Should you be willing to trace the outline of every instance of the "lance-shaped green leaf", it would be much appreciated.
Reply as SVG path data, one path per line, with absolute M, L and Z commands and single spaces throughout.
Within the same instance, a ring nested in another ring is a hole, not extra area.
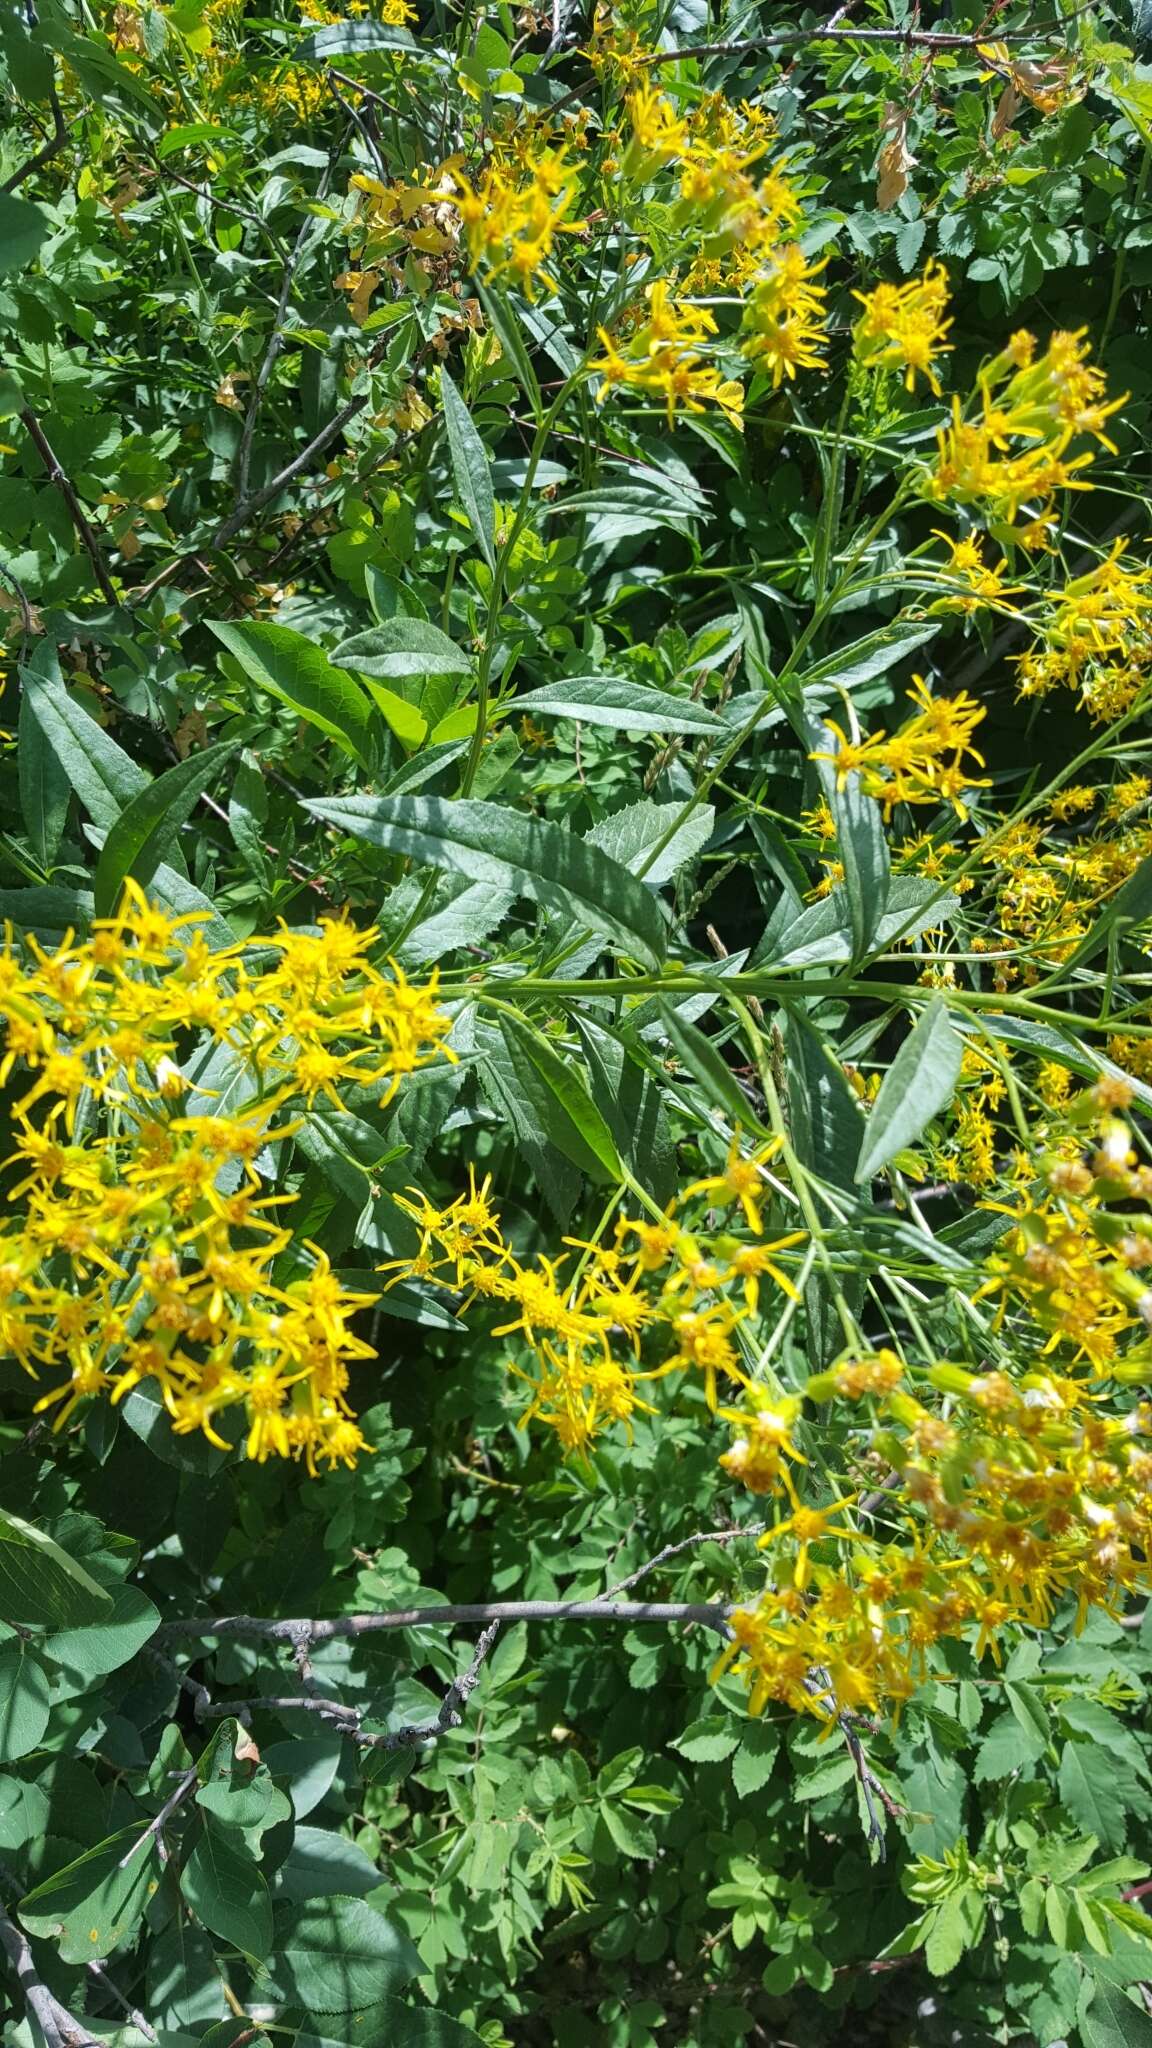
M 1130 1999 L 1125 1990 L 1097 1975 L 1091 2000 L 1079 2021 L 1079 2036 L 1085 2048 L 1152 2048 L 1152 2023 L 1145 2010 Z
M 761 1128 L 760 1121 L 733 1072 L 712 1040 L 687 1018 L 681 1017 L 670 1002 L 662 1001 L 660 1005 L 661 1022 L 670 1043 L 681 1063 L 694 1078 L 711 1104 L 733 1123 L 746 1129 Z
M 0 1620 L 10 1625 L 49 1628 L 83 1626 L 102 1619 L 111 1609 L 111 1596 L 51 1537 L 8 1511 L 0 1510 Z
M 174 845 L 181 828 L 224 761 L 236 751 L 232 744 L 224 743 L 192 755 L 154 780 L 125 807 L 105 838 L 94 878 L 95 913 L 99 918 L 111 915 L 125 879 L 132 878 L 143 886 L 149 882 Z
M 119 1831 L 49 1877 L 19 1903 L 19 1918 L 30 1935 L 55 1939 L 61 1960 L 69 1964 L 101 1961 L 135 1933 L 147 1904 L 158 1888 L 160 1870 L 156 1836 L 143 1837 L 137 1825 Z
M 393 853 L 479 881 L 494 882 L 602 933 L 649 966 L 658 966 L 665 950 L 665 929 L 658 902 L 644 884 L 601 851 L 558 824 L 487 802 L 406 796 L 385 799 L 361 796 L 343 800 L 314 801 L 304 806 L 323 822 Z
M 583 676 L 563 679 L 516 697 L 503 707 L 504 713 L 556 716 L 620 730 L 730 737 L 730 726 L 705 706 L 647 685 L 615 677 Z
M 541 421 L 543 414 L 542 394 L 515 309 L 509 298 L 498 289 L 488 289 L 482 285 L 478 288 L 488 322 L 500 343 L 507 362 L 525 394 L 537 423 Z
M 836 846 L 844 871 L 844 885 L 851 921 L 853 959 L 859 961 L 866 955 L 887 905 L 891 878 L 890 854 L 878 803 L 864 792 L 859 775 L 854 772 L 842 777 L 836 768 L 837 737 L 827 725 L 812 726 L 812 752 L 832 757 L 815 761 L 824 793 L 836 825 Z
M 900 1151 L 916 1142 L 932 1119 L 951 1102 L 961 1070 L 963 1041 L 953 1025 L 942 996 L 932 1000 L 900 1048 L 886 1074 L 868 1119 L 855 1174 L 856 1183 L 866 1183 Z
M 436 68 L 444 68 L 444 56 L 423 46 L 416 46 L 409 32 L 375 21 L 337 21 L 318 30 L 296 45 L 296 55 L 317 63 L 330 62 L 333 57 L 359 57 L 379 51 L 405 52 Z
M 300 717 L 328 735 L 367 767 L 372 763 L 370 729 L 373 713 L 370 699 L 355 678 L 329 660 L 323 650 L 294 630 L 269 622 L 209 621 L 205 622 L 253 681 L 296 711 Z
M 827 682 L 847 690 L 886 673 L 911 652 L 937 635 L 941 629 L 941 620 L 927 621 L 896 621 L 869 634 L 821 660 L 805 671 L 800 679 L 800 687 L 806 692 L 813 687 Z
M 545 1038 L 522 1020 L 501 1011 L 497 1022 L 512 1066 L 521 1083 L 526 1098 L 533 1104 L 548 1139 L 583 1171 L 599 1183 L 618 1183 L 622 1178 L 621 1163 L 609 1126 L 593 1101 L 578 1066 L 558 1053 Z
M 346 663 L 367 676 L 396 679 L 471 673 L 472 664 L 468 655 L 439 628 L 427 621 L 398 615 L 341 642 L 334 652 L 334 659 Z
M 110 830 L 124 807 L 149 786 L 149 777 L 70 695 L 62 686 L 26 668 L 21 671 L 21 680 L 31 711 L 85 809 L 97 827 Z
M 455 484 L 474 536 L 489 567 L 495 568 L 495 502 L 488 454 L 466 405 L 447 371 L 442 369 L 440 381 L 444 420 Z
M 21 811 L 29 845 L 42 868 L 48 868 L 55 858 L 64 832 L 71 789 L 70 781 L 56 751 L 49 741 L 34 711 L 28 692 L 23 692 L 20 700 L 17 759 Z

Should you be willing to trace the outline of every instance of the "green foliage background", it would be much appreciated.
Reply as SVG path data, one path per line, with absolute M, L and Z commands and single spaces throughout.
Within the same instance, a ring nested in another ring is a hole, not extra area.
M 718 1531 L 644 1579 L 644 1598 L 736 1600 L 759 1584 L 752 1502 L 719 1491 L 702 1399 L 689 1394 L 581 1468 L 521 1431 L 503 1356 L 420 1295 L 381 1304 L 359 1398 L 374 1458 L 320 1481 L 174 1438 L 145 1389 L 54 1438 L 4 1365 L 4 1512 L 0 1535 L 0 1877 L 49 1989 L 96 2037 L 139 2048 L 141 2014 L 166 2048 L 272 2041 L 644 2047 L 649 2043 L 1082 2040 L 1086 2048 L 1148 2048 L 1152 2025 L 1127 1989 L 1152 1975 L 1138 1900 L 1152 1799 L 1147 1736 L 1152 1626 L 1062 1619 L 1054 1646 L 1022 1639 L 1000 1672 L 955 1650 L 951 1683 L 926 1686 L 868 1753 L 891 1802 L 881 1863 L 841 1733 L 747 1714 L 739 1685 L 708 1683 L 716 1642 L 704 1629 L 570 1620 L 509 1626 L 488 1658 L 462 1727 L 430 1743 L 365 1752 L 317 1712 L 261 1704 L 297 1690 L 300 1666 L 283 1642 L 157 1638 L 157 1626 L 211 1613 L 327 1617 L 449 1602 L 595 1598 L 690 1532 Z M 552 906 L 540 915 L 470 868 L 405 871 L 404 847 L 318 829 L 354 791 L 452 798 L 468 755 L 473 656 L 520 693 L 476 760 L 471 795 L 588 835 L 633 869 L 669 830 L 694 787 L 702 678 L 746 691 L 785 654 L 827 576 L 828 454 L 770 394 L 745 432 L 595 411 L 582 391 L 528 480 L 532 392 L 570 369 L 579 307 L 525 305 L 497 360 L 462 297 L 404 255 L 362 325 L 348 311 L 349 173 L 383 162 L 410 177 L 451 140 L 462 103 L 539 107 L 585 85 L 582 58 L 505 8 L 423 11 L 415 40 L 362 19 L 317 26 L 272 3 L 224 26 L 192 1 L 112 12 L 47 1 L 0 15 L 8 98 L 0 199 L 0 567 L 9 649 L 0 914 L 49 938 L 107 908 L 123 875 L 98 850 L 128 797 L 188 759 L 186 826 L 167 843 L 170 901 L 211 907 L 237 937 L 347 903 L 410 972 L 504 962 L 537 979 L 529 1024 L 566 1050 L 620 1150 L 659 1201 L 710 1156 L 700 1131 L 730 1083 L 653 1007 L 623 1051 L 588 1008 L 578 1037 L 548 996 L 549 978 L 589 974 L 600 949 Z M 1139 17 L 1101 5 L 1054 17 L 1051 34 L 1089 63 L 1086 97 L 993 143 L 989 123 L 1000 87 L 975 49 L 845 41 L 685 60 L 681 75 L 766 101 L 807 179 L 845 326 L 853 287 L 942 257 L 953 282 L 957 381 L 1012 327 L 1089 326 L 1125 410 L 1098 537 L 1147 524 L 1152 91 Z M 458 1068 L 417 1076 L 387 1118 L 313 1115 L 285 1172 L 300 1197 L 298 1229 L 354 1274 L 404 1243 L 390 1195 L 418 1177 L 447 1196 L 482 1166 L 526 1255 L 596 1215 L 576 1136 L 516 1034 L 474 1021 Z M 809 878 L 777 820 L 798 820 L 812 783 L 780 715 L 651 872 L 685 945 L 707 958 L 706 924 L 755 966 L 782 896 L 794 916 Z M 313 1686 L 387 1731 L 428 1719 L 471 1654 L 472 1632 L 430 1627 L 312 1644 Z M 949 680 L 988 688 L 990 754 L 1025 753 L 1040 780 L 1083 741 L 1071 707 L 1033 718 L 1004 691 L 1006 646 L 948 621 L 931 656 Z M 390 620 L 449 636 L 463 657 L 397 676 L 383 719 L 339 692 L 327 654 Z M 857 643 L 855 702 L 868 718 L 898 699 L 913 654 L 881 586 L 823 627 L 814 661 Z M 577 730 L 526 693 L 604 671 L 678 701 L 658 736 L 585 715 Z M 770 4 L 710 12 L 680 0 L 647 25 L 673 49 L 816 25 Z M 521 521 L 499 602 L 466 482 L 476 432 L 489 461 L 497 530 Z M 881 114 L 906 105 L 916 177 L 894 211 L 875 205 Z M 197 1722 L 195 1685 L 249 1709 L 261 1761 L 235 1761 L 235 1721 Z M 59 708 L 51 738 L 15 708 L 22 662 Z M 895 397 L 870 426 L 914 444 L 935 417 Z M 197 1764 L 196 1790 L 125 1865 L 124 1852 Z M 11 1973 L 6 2039 L 23 2048 L 36 2036 Z M 373 117 L 348 118 L 348 75 L 383 96 Z M 925 31 L 986 32 L 965 0 Z M 38 420 L 77 503 L 50 476 L 26 415 Z M 893 528 L 871 550 L 878 577 L 909 543 Z M 906 25 L 897 1 L 855 13 L 871 27 Z M 804 392 L 800 421 L 827 426 L 819 382 Z M 173 821 L 169 782 L 151 822 Z

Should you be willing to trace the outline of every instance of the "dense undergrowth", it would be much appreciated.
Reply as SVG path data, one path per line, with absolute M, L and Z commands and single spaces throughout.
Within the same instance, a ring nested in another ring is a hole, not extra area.
M 402 0 L 43 1 L 0 14 L 0 614 L 5 640 L 0 871 L 4 1222 L 0 1223 L 0 1932 L 13 2048 L 518 2044 L 1058 2042 L 1148 2048 L 1152 1448 L 1152 824 L 1149 467 L 1152 78 L 1140 6 L 929 10 L 627 4 L 584 12 Z

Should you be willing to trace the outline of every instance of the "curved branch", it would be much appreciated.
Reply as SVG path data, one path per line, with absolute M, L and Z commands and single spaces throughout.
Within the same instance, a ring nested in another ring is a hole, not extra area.
M 531 1600 L 442 1605 L 317 1619 L 275 1619 L 243 1615 L 226 1617 L 199 1616 L 165 1623 L 157 1635 L 169 1641 L 179 1638 L 258 1639 L 295 1643 L 303 1634 L 313 1643 L 397 1629 L 543 1620 L 610 1621 L 631 1623 L 698 1624 L 726 1636 L 733 1607 L 728 1604 L 636 1602 L 602 1598 L 583 1601 Z

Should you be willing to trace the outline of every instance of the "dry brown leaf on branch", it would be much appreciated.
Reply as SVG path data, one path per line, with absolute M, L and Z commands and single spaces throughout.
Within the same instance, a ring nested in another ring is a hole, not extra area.
M 890 103 L 885 109 L 884 126 L 890 138 L 881 150 L 877 165 L 878 175 L 876 202 L 879 211 L 889 211 L 898 203 L 908 188 L 908 173 L 918 162 L 907 146 L 908 115 L 902 108 Z

